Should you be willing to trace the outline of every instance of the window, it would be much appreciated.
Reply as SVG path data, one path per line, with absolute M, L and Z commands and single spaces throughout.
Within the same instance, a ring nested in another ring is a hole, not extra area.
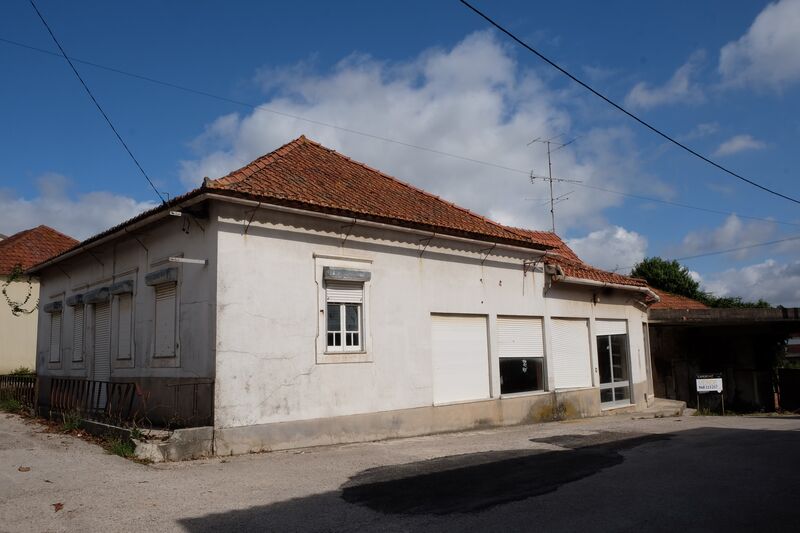
M 538 318 L 512 317 L 497 318 L 497 329 L 501 394 L 537 391 L 544 390 L 544 353 L 542 320 Z
M 61 347 L 61 325 L 62 311 L 55 311 L 50 314 L 50 338 L 49 363 L 59 363 L 61 359 L 60 351 Z
M 154 319 L 155 329 L 155 336 L 154 357 L 160 358 L 175 357 L 176 353 L 176 305 L 177 287 L 176 283 L 164 283 L 155 286 L 155 315 Z
M 362 315 L 363 293 L 363 284 L 355 282 L 341 282 L 327 281 L 326 286 L 326 297 L 327 303 L 326 308 L 327 352 L 358 352 L 363 351 L 363 319 Z
M 72 358 L 73 362 L 82 362 L 84 359 L 84 304 L 73 306 L 73 335 Z

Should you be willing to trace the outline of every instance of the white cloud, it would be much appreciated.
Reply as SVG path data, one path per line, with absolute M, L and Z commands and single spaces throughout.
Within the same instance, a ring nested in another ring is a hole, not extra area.
M 646 256 L 647 244 L 647 238 L 637 233 L 618 226 L 613 226 L 601 230 L 593 231 L 584 237 L 567 240 L 567 243 L 580 258 L 591 265 L 608 270 L 630 267 L 642 260 Z
M 717 156 L 723 156 L 730 155 L 744 151 L 753 150 L 759 150 L 765 148 L 766 144 L 748 134 L 741 134 L 733 137 L 720 144 L 720 145 L 713 154 Z
M 3 215 L 0 225 L 0 232 L 8 235 L 43 224 L 47 225 L 78 239 L 83 239 L 115 225 L 157 205 L 150 202 L 140 202 L 128 197 L 101 191 L 97 191 L 79 195 L 75 199 L 68 194 L 69 180 L 60 174 L 48 173 L 37 178 L 38 196 L 31 198 L 16 197 L 12 192 L 0 190 L 0 211 Z
M 703 289 L 711 292 L 717 296 L 738 296 L 749 301 L 755 301 L 761 298 L 775 305 L 783 305 L 787 307 L 800 307 L 800 261 L 793 261 L 785 263 L 780 263 L 772 259 L 768 259 L 763 262 L 747 266 L 740 269 L 729 269 L 718 273 L 707 275 L 706 280 L 703 284 Z
M 705 58 L 705 52 L 701 50 L 692 54 L 685 64 L 679 67 L 665 84 L 655 87 L 645 82 L 641 82 L 635 85 L 625 98 L 625 103 L 632 108 L 646 109 L 666 104 L 683 103 L 698 103 L 704 101 L 705 97 L 701 86 L 692 80 Z
M 747 85 L 758 88 L 770 88 L 779 90 L 784 87 L 800 80 L 800 30 L 800 0 L 783 0 L 768 5 L 756 18 L 745 35 L 736 41 L 728 43 L 721 49 L 718 69 L 725 84 L 731 86 L 742 86 Z
M 679 138 L 684 140 L 691 140 L 706 137 L 714 134 L 719 131 L 719 124 L 716 122 L 712 122 L 708 123 L 701 123 L 696 126 L 690 131 Z
M 675 255 L 692 255 L 729 249 L 770 240 L 775 236 L 777 228 L 775 223 L 764 221 L 742 221 L 737 215 L 729 215 L 720 227 L 710 230 L 704 230 L 692 231 L 685 236 L 679 249 L 675 251 Z M 753 253 L 754 248 L 733 253 L 732 255 L 740 259 L 746 257 L 749 253 Z
M 273 96 L 263 106 L 349 128 L 523 170 L 521 174 L 441 156 L 258 110 L 246 115 L 225 115 L 210 125 L 193 146 L 199 151 L 196 159 L 182 162 L 181 179 L 188 186 L 196 186 L 204 176 L 219 177 L 304 133 L 325 145 L 457 203 L 505 223 L 535 228 L 549 228 L 549 209 L 524 199 L 548 194 L 544 184 L 531 185 L 526 172 L 547 173 L 546 155 L 541 145 L 526 146 L 532 137 L 571 133 L 572 123 L 570 112 L 574 99 L 548 87 L 536 73 L 518 66 L 510 51 L 487 32 L 475 32 L 450 49 L 429 49 L 408 62 L 391 63 L 356 54 L 343 60 L 331 72 L 315 73 L 305 66 L 260 71 L 257 78 Z M 642 172 L 631 132 L 624 127 L 581 131 L 580 141 L 553 155 L 554 174 L 578 178 L 590 184 L 626 191 L 647 187 L 641 193 L 667 195 L 670 191 L 657 179 Z M 560 232 L 576 226 L 591 228 L 607 224 L 602 211 L 623 201 L 618 197 L 579 190 L 558 207 L 557 226 Z M 567 185 L 558 185 L 557 194 L 568 192 Z

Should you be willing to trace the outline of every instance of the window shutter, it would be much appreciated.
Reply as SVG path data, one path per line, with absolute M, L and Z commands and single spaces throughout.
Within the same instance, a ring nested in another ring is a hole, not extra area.
M 527 358 L 532 357 L 544 357 L 542 322 L 541 318 L 497 318 L 498 332 L 498 347 L 499 357 Z
M 626 320 L 605 320 L 597 319 L 595 322 L 595 332 L 596 336 L 615 335 L 623 335 L 627 334 Z
M 104 381 L 108 381 L 110 377 L 110 319 L 111 317 L 110 304 L 107 302 L 95 304 L 95 318 L 93 376 L 95 380 Z
M 76 305 L 73 309 L 73 338 L 72 355 L 73 361 L 83 361 L 84 351 L 84 305 Z
M 326 298 L 327 302 L 342 303 L 363 303 L 363 283 L 352 283 L 328 281 L 326 284 Z
M 588 333 L 588 320 L 582 319 L 553 319 L 551 323 L 553 356 L 551 361 L 553 372 L 555 387 L 561 389 L 566 388 L 591 387 L 591 375 L 590 352 Z
M 54 312 L 50 314 L 51 325 L 50 332 L 50 362 L 56 363 L 60 361 L 60 351 L 61 329 L 61 319 L 62 317 L 61 312 Z
M 129 292 L 118 296 L 118 318 L 117 359 L 130 359 L 131 355 L 132 303 L 132 296 Z
M 168 283 L 157 285 L 155 289 L 155 357 L 175 357 L 176 326 L 176 301 L 177 287 L 175 283 Z

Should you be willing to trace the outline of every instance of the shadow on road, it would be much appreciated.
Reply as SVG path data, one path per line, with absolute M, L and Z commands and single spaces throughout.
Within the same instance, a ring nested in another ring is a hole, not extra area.
M 787 513 L 794 513 L 794 499 L 800 486 L 793 475 L 780 477 L 781 468 L 796 472 L 800 464 L 796 453 L 800 446 L 800 431 L 764 431 L 705 428 L 660 435 L 643 435 L 603 432 L 587 435 L 567 435 L 533 441 L 559 445 L 565 450 L 514 450 L 468 454 L 366 470 L 351 477 L 341 490 L 235 511 L 179 521 L 188 531 L 275 530 L 349 531 L 361 528 L 389 530 L 428 529 L 423 525 L 454 519 L 463 525 L 465 521 L 485 519 L 487 509 L 520 528 L 533 519 L 541 530 L 570 530 L 577 526 L 598 527 L 609 516 L 625 516 L 626 524 L 665 530 L 707 526 L 717 530 L 727 525 L 739 530 L 753 520 L 753 525 L 788 526 Z M 592 505 L 571 499 L 555 505 L 566 498 L 560 489 L 573 486 L 589 495 Z M 613 468 L 615 483 L 590 481 L 595 473 Z M 506 513 L 504 505 L 525 500 L 524 512 Z M 616 469 L 634 452 L 635 461 L 618 474 Z M 558 491 L 546 504 L 536 504 L 537 497 Z M 758 506 L 748 507 L 741 502 L 753 502 L 753 494 L 759 494 Z M 663 503 L 680 504 L 678 513 Z M 580 480 L 588 480 L 590 485 L 574 483 Z M 569 512 L 580 504 L 580 513 Z M 719 500 L 713 494 L 718 488 Z

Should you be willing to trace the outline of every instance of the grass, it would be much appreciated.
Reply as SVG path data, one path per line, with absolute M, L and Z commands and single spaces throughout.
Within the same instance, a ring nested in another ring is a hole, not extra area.
M 117 437 L 113 437 L 106 440 L 105 446 L 108 451 L 113 454 L 125 458 L 132 458 L 135 453 L 135 445 L 130 440 L 124 439 L 124 440 Z
M 12 398 L 0 400 L 0 411 L 3 411 L 13 413 L 17 413 L 21 412 L 23 408 L 23 404 L 17 400 Z
M 81 425 L 81 417 L 79 412 L 75 411 L 67 412 L 62 414 L 62 418 L 63 422 L 61 426 L 61 431 L 66 433 L 74 431 L 80 429 Z

